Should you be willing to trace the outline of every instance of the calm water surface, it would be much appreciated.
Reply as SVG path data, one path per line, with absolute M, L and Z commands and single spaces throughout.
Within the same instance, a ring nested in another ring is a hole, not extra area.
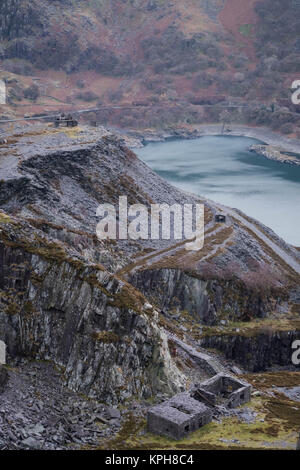
M 227 136 L 206 136 L 193 140 L 172 140 L 160 143 L 151 143 L 136 151 L 139 157 L 155 171 L 175 186 L 190 192 L 195 193 L 231 207 L 238 208 L 271 228 L 286 241 L 300 247 L 300 167 L 273 162 L 248 151 L 250 145 L 261 142 L 251 138 Z

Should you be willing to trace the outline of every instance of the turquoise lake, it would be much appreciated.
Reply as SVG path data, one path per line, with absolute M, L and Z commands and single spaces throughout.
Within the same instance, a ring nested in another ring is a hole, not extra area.
M 251 145 L 260 142 L 252 138 L 228 136 L 207 136 L 191 140 L 173 139 L 165 142 L 151 143 L 140 149 L 135 150 L 137 154 L 147 165 L 173 185 L 186 191 L 192 192 L 233 208 L 237 208 L 260 221 L 272 229 L 286 241 L 296 246 L 300 246 L 300 167 L 274 162 L 252 153 L 248 150 Z

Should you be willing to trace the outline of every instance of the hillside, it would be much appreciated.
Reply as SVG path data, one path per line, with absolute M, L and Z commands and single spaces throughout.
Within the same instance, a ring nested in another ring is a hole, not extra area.
M 5 212 L 24 219 L 34 227 L 67 246 L 88 262 L 97 261 L 112 273 L 133 283 L 150 296 L 156 295 L 155 303 L 163 307 L 182 309 L 207 324 L 218 324 L 225 316 L 229 319 L 263 317 L 274 309 L 271 298 L 285 298 L 288 291 L 292 291 L 296 288 L 300 272 L 300 252 L 276 236 L 272 231 L 238 211 L 182 192 L 172 186 L 153 172 L 128 149 L 123 142 L 103 129 L 103 136 L 99 141 L 99 133 L 89 128 L 62 131 L 38 125 L 36 127 L 20 129 L 17 133 L 8 134 L 7 142 L 0 150 L 0 171 L 1 179 L 0 205 Z M 197 251 L 186 251 L 184 244 L 172 240 L 115 240 L 98 242 L 94 234 L 97 222 L 96 209 L 102 203 L 118 204 L 120 194 L 128 195 L 128 204 L 143 204 L 150 208 L 153 203 L 181 204 L 201 202 L 205 203 L 205 247 Z M 210 303 L 210 295 L 202 285 L 201 279 L 214 281 L 210 287 L 214 292 L 219 282 L 224 295 L 216 302 Z M 153 281 L 154 285 L 168 283 L 167 298 L 152 286 Z M 226 224 L 218 223 L 215 219 L 216 213 L 227 213 Z M 235 303 L 236 294 L 240 297 L 238 307 Z M 178 282 L 185 286 L 180 294 Z M 226 304 L 227 314 L 223 313 Z
M 167 3 L 157 0 L 113 1 L 105 0 L 73 1 L 25 0 L 4 0 L 1 4 L 0 41 L 1 76 L 7 81 L 9 106 L 1 106 L 2 115 L 19 115 L 88 107 L 98 105 L 146 104 L 123 110 L 104 109 L 96 115 L 89 115 L 88 119 L 125 127 L 157 127 L 219 121 L 222 109 L 215 106 L 232 103 L 249 107 L 230 109 L 230 120 L 258 125 L 267 125 L 286 134 L 296 133 L 299 125 L 298 108 L 291 103 L 289 89 L 299 70 L 297 30 L 299 30 L 300 10 L 292 0 L 279 1 L 263 0 L 254 1 L 244 0 L 179 0 Z M 202 107 L 209 104 L 214 107 Z
M 300 375 L 297 361 L 300 324 L 300 248 L 286 242 L 272 230 L 240 210 L 204 197 L 202 180 L 208 169 L 199 165 L 201 197 L 190 192 L 194 168 L 183 155 L 180 165 L 190 170 L 186 190 L 175 187 L 140 160 L 132 149 L 145 143 L 176 137 L 193 138 L 202 135 L 219 136 L 221 127 L 232 134 L 255 137 L 267 145 L 251 148 L 267 157 L 296 159 L 299 148 L 300 107 L 292 104 L 290 85 L 300 74 L 299 47 L 300 5 L 295 0 L 12 0 L 0 0 L 0 76 L 7 88 L 7 103 L 0 106 L 0 450 L 173 450 L 184 451 L 220 449 L 295 449 L 300 427 Z M 270 173 L 265 166 L 262 180 L 248 166 L 237 173 L 223 155 L 225 136 L 220 136 L 218 162 L 214 164 L 221 176 L 225 190 L 231 191 L 233 175 L 241 180 L 242 197 L 249 198 L 251 177 L 263 187 Z M 203 222 L 202 245 L 190 250 L 195 220 L 187 220 L 198 204 Z M 277 162 L 267 162 L 276 166 L 276 179 L 271 182 L 280 198 L 285 194 L 277 179 L 284 177 Z M 59 112 L 75 113 L 79 121 L 55 118 Z M 157 152 L 157 159 L 175 168 L 173 147 L 170 162 Z M 149 417 L 156 407 L 156 428 L 151 427 Z M 99 236 L 100 224 L 102 236 L 111 226 L 115 234 L 107 238 Z M 275 198 L 262 192 L 261 202 L 266 194 L 279 214 Z M 204 147 L 203 151 L 210 161 L 215 151 Z M 120 197 L 127 196 L 127 207 L 120 210 Z M 220 157 L 226 168 L 226 177 L 220 169 Z M 83 115 L 77 111 L 88 108 L 95 109 Z M 237 157 L 241 163 L 247 143 Z M 297 187 L 288 202 L 292 206 Z M 194 160 L 199 164 L 198 145 Z M 288 167 L 296 179 L 295 167 Z
M 5 449 L 41 448 L 46 449 L 78 448 L 83 445 L 104 448 L 160 448 L 160 442 L 167 448 L 177 446 L 173 441 L 159 441 L 151 434 L 138 432 L 145 427 L 145 417 L 150 406 L 221 371 L 237 374 L 244 372 L 263 372 L 271 367 L 290 371 L 291 344 L 299 334 L 299 289 L 300 253 L 268 229 L 239 211 L 215 204 L 174 188 L 153 172 L 118 138 L 103 128 L 79 127 L 75 129 L 57 129 L 47 125 L 37 124 L 8 131 L 0 152 L 0 333 L 7 346 L 9 381 L 0 397 L 1 407 L 6 410 L 0 430 L 0 445 Z M 185 250 L 186 240 L 99 240 L 95 234 L 97 222 L 96 209 L 100 203 L 117 204 L 120 194 L 128 194 L 128 204 L 181 203 L 203 202 L 205 206 L 205 242 L 202 251 Z M 232 412 L 184 441 L 188 448 L 228 448 L 228 441 L 220 442 L 220 435 L 232 435 L 232 424 L 241 431 L 235 448 L 263 448 L 265 440 L 275 447 L 293 448 L 298 424 L 297 413 L 287 420 L 286 413 L 299 407 L 297 401 L 275 397 L 259 392 L 246 407 Z M 280 384 L 299 384 L 298 372 L 278 372 L 275 378 Z M 250 374 L 249 379 L 259 391 L 268 375 L 258 375 L 262 385 L 255 385 L 256 377 Z M 219 223 L 214 216 L 220 212 L 226 214 L 226 224 Z M 279 418 L 276 412 L 278 405 L 285 410 Z M 259 428 L 260 440 L 250 430 Z

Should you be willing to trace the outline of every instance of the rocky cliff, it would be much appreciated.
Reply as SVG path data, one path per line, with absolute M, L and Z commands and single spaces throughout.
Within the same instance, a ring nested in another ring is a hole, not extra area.
M 287 331 L 276 331 L 276 329 L 255 334 L 245 335 L 237 333 L 230 335 L 210 335 L 201 340 L 201 345 L 206 348 L 213 348 L 218 350 L 224 354 L 227 359 L 235 359 L 238 363 L 251 372 L 261 372 L 272 368 L 281 367 L 286 370 L 297 370 L 297 366 L 292 363 L 292 354 L 293 352 L 292 345 L 294 341 L 299 339 L 300 329 L 300 322 L 295 326 L 291 325 L 291 329 Z
M 166 335 L 157 326 L 158 315 L 139 292 L 119 279 L 111 275 L 100 265 L 88 265 L 64 250 L 63 246 L 44 238 L 42 233 L 16 219 L 10 221 L 1 214 L 0 223 L 0 336 L 6 343 L 9 356 L 22 356 L 51 360 L 64 367 L 66 383 L 71 388 L 92 397 L 110 402 L 122 401 L 132 395 L 147 397 L 160 391 L 172 393 L 184 386 L 185 380 L 172 362 L 168 348 Z
M 52 360 L 65 369 L 65 380 L 69 387 L 93 397 L 111 402 L 123 401 L 133 395 L 148 397 L 160 391 L 169 394 L 185 386 L 188 376 L 186 368 L 179 370 L 167 336 L 175 333 L 182 337 L 185 319 L 192 321 L 196 329 L 229 321 L 246 321 L 268 317 L 281 308 L 284 301 L 286 313 L 297 303 L 297 292 L 299 252 L 279 239 L 271 231 L 236 211 L 230 210 L 175 189 L 145 166 L 124 143 L 103 129 L 98 131 L 85 128 L 75 130 L 56 130 L 48 126 L 37 125 L 8 133 L 6 142 L 1 145 L 0 176 L 1 229 L 0 246 L 1 265 L 0 276 L 1 301 L 0 308 L 0 333 L 8 345 L 8 354 Z M 205 207 L 205 244 L 200 251 L 186 251 L 183 244 L 172 240 L 98 240 L 95 234 L 98 219 L 95 211 L 100 203 L 118 204 L 119 195 L 127 195 L 129 204 L 141 203 L 150 208 L 152 203 L 203 203 Z M 214 215 L 229 210 L 225 224 L 219 224 Z M 240 359 L 244 364 L 243 348 Z
M 196 320 L 201 324 L 210 325 L 216 324 L 225 318 L 240 321 L 251 317 L 262 318 L 266 316 L 273 308 L 276 309 L 275 294 L 265 293 L 250 289 L 243 283 L 237 280 L 205 279 L 205 276 L 197 276 L 196 273 L 186 272 L 176 269 L 162 269 L 158 270 L 145 270 L 133 276 L 130 281 L 155 302 L 164 310 L 183 311 L 187 312 Z M 283 293 L 277 292 L 277 300 L 279 301 L 285 297 Z

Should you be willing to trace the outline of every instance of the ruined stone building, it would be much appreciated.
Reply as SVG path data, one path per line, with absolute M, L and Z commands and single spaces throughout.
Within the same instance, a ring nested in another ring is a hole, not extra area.
M 151 408 L 148 412 L 147 421 L 148 431 L 175 439 L 182 439 L 190 433 L 211 422 L 214 411 L 218 405 L 222 405 L 228 408 L 235 408 L 251 400 L 251 386 L 247 383 L 229 375 L 220 373 L 199 384 L 195 384 L 189 391 L 181 393 L 166 401 Z
M 220 373 L 209 379 L 203 382 L 198 386 L 196 385 L 192 391 L 192 395 L 195 398 L 213 405 L 222 404 L 229 408 L 234 408 L 250 401 L 251 399 L 251 386 L 247 383 L 229 375 Z
M 148 430 L 152 432 L 176 439 L 181 439 L 188 435 L 189 433 L 198 429 L 212 420 L 212 411 L 204 404 L 191 397 L 189 392 L 184 392 L 177 395 L 171 399 L 163 403 L 153 407 L 148 413 Z

